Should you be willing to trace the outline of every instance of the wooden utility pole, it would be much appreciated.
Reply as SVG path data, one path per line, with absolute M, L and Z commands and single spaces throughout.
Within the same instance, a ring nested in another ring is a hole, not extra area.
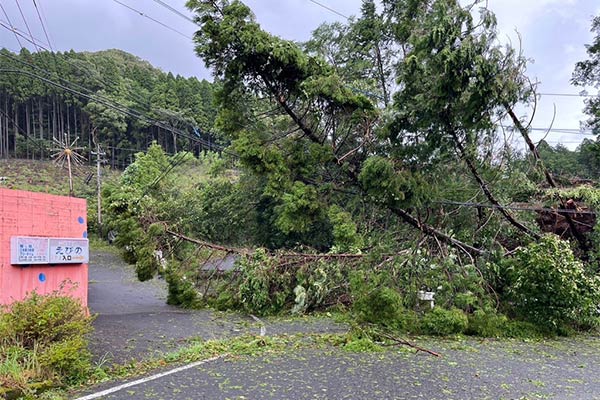
M 93 132 L 92 132 L 94 144 L 96 145 L 96 151 L 91 153 L 92 155 L 96 155 L 97 177 L 97 219 L 98 233 L 101 238 L 103 234 L 102 229 L 102 223 L 101 200 L 101 186 L 102 182 L 101 175 L 101 164 L 105 161 L 103 157 L 107 154 L 101 150 L 100 143 L 94 134 L 95 132 L 95 128 Z

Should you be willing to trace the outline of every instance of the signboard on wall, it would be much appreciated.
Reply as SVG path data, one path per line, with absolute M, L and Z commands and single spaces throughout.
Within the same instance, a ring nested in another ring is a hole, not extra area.
M 49 256 L 48 247 L 49 243 L 47 238 L 31 237 L 11 237 L 11 264 L 21 265 L 26 264 L 26 265 L 33 264 L 49 264 Z
M 51 238 L 49 238 L 49 264 L 81 263 L 88 263 L 89 255 L 88 239 Z
M 81 264 L 89 262 L 89 244 L 87 239 L 75 238 L 53 238 L 31 237 L 11 237 L 11 265 L 18 265 L 49 264 Z

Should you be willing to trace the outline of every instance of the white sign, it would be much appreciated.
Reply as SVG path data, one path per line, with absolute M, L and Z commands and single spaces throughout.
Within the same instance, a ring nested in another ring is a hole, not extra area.
M 87 239 L 54 238 L 49 238 L 49 264 L 57 264 L 88 263 L 89 259 L 89 245 Z
M 30 237 L 11 237 L 11 264 L 18 265 L 43 264 L 48 264 L 49 260 L 48 245 L 49 245 L 48 238 Z
M 81 264 L 89 262 L 89 243 L 87 239 L 73 238 L 53 238 L 31 237 L 11 237 L 11 264 L 16 265 L 49 264 Z

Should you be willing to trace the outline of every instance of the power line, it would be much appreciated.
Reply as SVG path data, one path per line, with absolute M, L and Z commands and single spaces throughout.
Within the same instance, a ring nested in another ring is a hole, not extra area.
M 168 4 L 161 0 L 152 0 L 154 1 L 160 5 L 161 5 L 182 18 L 194 24 L 195 25 L 199 25 L 194 20 L 179 11 Z
M 528 129 L 532 131 L 545 132 L 550 132 L 566 134 L 570 135 L 593 136 L 597 136 L 596 134 L 589 130 L 571 129 L 563 129 L 555 128 L 557 129 L 552 128 L 548 129 L 549 128 L 530 128 Z
M 189 140 L 203 145 L 210 149 L 211 147 L 234 157 L 238 156 L 225 150 L 222 146 L 211 143 L 199 137 L 193 136 L 186 132 L 176 128 L 167 125 L 160 121 L 151 118 L 136 111 L 114 105 L 110 100 L 106 100 L 93 95 L 90 95 L 56 82 L 52 80 L 28 71 L 20 70 L 0 69 L 0 72 L 23 74 L 40 80 L 44 82 L 85 98 L 98 102 L 121 113 L 132 117 L 176 134 Z M 61 78 L 62 81 L 67 81 Z
M 41 41 L 33 37 L 28 37 L 26 33 L 13 26 L 12 24 L 7 24 L 7 22 L 0 19 L 0 26 L 1 26 L 19 36 L 24 39 L 28 42 L 34 45 L 34 46 L 39 53 L 39 48 L 41 48 L 46 49 L 38 44 L 40 41 L 44 44 L 46 44 Z M 21 47 L 23 47 L 20 42 Z
M 172 159 L 168 168 L 164 170 L 161 174 L 156 177 L 150 185 L 148 185 L 142 194 L 134 203 L 139 203 L 148 193 L 152 189 L 163 179 L 176 167 L 183 163 L 185 159 L 186 152 L 180 152 Z
M 20 4 L 18 0 L 15 0 L 15 2 L 17 6 L 21 16 L 23 20 L 30 37 L 33 39 L 33 36 L 26 19 L 22 10 Z M 37 51 L 39 51 L 35 42 L 36 41 L 32 42 Z
M 9 17 L 4 7 L 3 8 L 1 1 L 0 4 L 0 8 L 7 19 L 10 26 L 13 26 L 12 22 L 11 22 Z M 13 29 L 13 34 L 14 34 L 17 41 L 21 49 L 23 46 L 16 32 L 15 33 Z
M 148 19 L 184 37 L 188 39 L 193 40 L 193 38 L 178 30 L 152 17 L 151 17 L 143 12 L 136 9 L 118 0 L 113 0 L 113 1 L 130 10 L 134 12 L 139 14 L 139 15 Z
M 87 98 L 101 103 L 120 112 L 158 127 L 184 137 L 193 142 L 199 143 L 210 150 L 216 149 L 218 151 L 223 152 L 236 158 L 234 153 L 227 152 L 224 147 L 204 139 L 199 135 L 193 136 L 188 133 L 175 128 L 164 123 L 154 118 L 151 118 L 140 112 L 115 101 L 99 95 L 82 86 L 59 77 L 62 82 L 68 85 L 75 86 L 84 91 L 93 94 L 89 95 L 76 91 L 69 87 L 63 86 L 66 90 L 74 92 Z M 20 63 L 41 71 L 46 74 L 48 72 L 35 65 L 19 59 L 13 56 L 1 53 L 0 56 L 8 57 Z M 57 83 L 45 78 L 46 82 L 55 85 Z M 116 103 L 119 107 L 115 106 Z M 30 74 L 35 76 L 35 74 Z
M 331 12 L 348 20 L 351 18 L 338 11 L 318 1 L 314 0 L 308 0 L 311 2 Z
M 593 95 L 581 93 L 580 94 L 570 93 L 537 93 L 537 95 L 542 96 L 547 96 L 566 97 L 598 97 L 598 95 Z
M 0 20 L 0 26 L 15 33 L 15 35 L 20 36 L 29 42 L 39 47 L 53 55 L 55 65 L 57 74 L 58 74 L 58 70 L 55 52 L 52 52 L 47 48 L 43 46 L 47 44 L 35 38 L 30 39 L 21 31 L 13 26 L 7 26 L 6 21 Z M 64 61 L 65 61 L 78 71 L 84 73 L 93 80 L 101 84 L 105 87 L 117 87 L 115 82 L 110 83 L 103 79 L 99 75 L 91 74 L 90 71 L 79 66 L 65 54 Z M 150 100 L 134 93 L 128 93 L 133 97 L 141 103 L 139 104 L 148 104 Z M 24 61 L 14 58 L 13 59 L 18 62 L 22 62 Z M 36 65 L 28 64 L 33 67 L 39 69 Z M 16 55 L 19 52 L 13 51 Z M 49 71 L 41 70 L 45 73 Z
M 37 5 L 36 0 L 32 0 L 42 28 L 49 46 L 51 51 L 53 52 L 54 51 L 52 47 L 50 39 L 44 23 L 41 15 Z

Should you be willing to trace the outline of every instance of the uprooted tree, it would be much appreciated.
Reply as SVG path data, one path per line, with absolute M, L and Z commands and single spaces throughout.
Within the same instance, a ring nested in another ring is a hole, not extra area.
M 534 238 L 540 235 L 504 208 L 481 170 L 489 166 L 481 156 L 481 149 L 492 151 L 498 120 L 517 102 L 526 98 L 530 91 L 521 73 L 523 62 L 510 48 L 501 48 L 496 41 L 494 16 L 483 8 L 480 22 L 475 21 L 471 12 L 453 1 L 420 1 L 405 5 L 401 2 L 384 2 L 386 30 L 383 34 L 402 55 L 393 60 L 397 87 L 392 107 L 385 112 L 363 91 L 356 90 L 344 81 L 336 69 L 319 57 L 306 54 L 295 44 L 271 35 L 262 30 L 247 7 L 240 2 L 189 1 L 188 5 L 196 11 L 202 28 L 196 33 L 197 53 L 224 83 L 220 93 L 222 130 L 233 139 L 233 145 L 245 166 L 266 177 L 265 192 L 280 204 L 276 223 L 287 231 L 304 231 L 331 206 L 346 207 L 344 196 L 358 196 L 378 208 L 387 210 L 406 223 L 434 238 L 475 255 L 481 255 L 487 250 L 454 236 L 426 221 L 427 207 L 433 201 L 437 180 L 446 179 L 448 162 L 465 166 L 485 197 L 514 228 Z M 257 118 L 256 113 L 265 110 L 270 114 L 269 120 Z
M 456 0 L 384 1 L 381 14 L 370 0 L 364 2 L 361 16 L 345 25 L 325 25 L 302 47 L 261 30 L 250 9 L 238 1 L 190 1 L 187 5 L 197 13 L 196 51 L 219 80 L 217 127 L 228 140 L 242 167 L 237 173 L 217 175 L 186 190 L 173 187 L 178 177 L 162 179 L 159 171 L 176 167 L 177 155 L 169 159 L 155 147 L 125 171 L 123 187 L 107 191 L 108 213 L 119 217 L 120 241 L 137 264 L 139 277 L 147 279 L 160 269 L 168 278 L 171 302 L 190 305 L 200 299 L 221 308 L 241 308 L 261 314 L 290 309 L 299 312 L 335 305 L 351 305 L 361 321 L 410 330 L 416 315 L 401 312 L 419 306 L 418 292 L 435 291 L 440 310 L 425 314 L 421 331 L 440 334 L 469 330 L 477 334 L 496 335 L 498 327 L 510 324 L 498 311 L 529 321 L 551 321 L 544 329 L 559 332 L 565 325 L 594 326 L 591 304 L 598 298 L 598 285 L 561 240 L 544 236 L 536 225 L 535 213 L 515 210 L 508 204 L 527 201 L 540 191 L 539 181 L 555 182 L 534 148 L 531 157 L 521 157 L 499 137 L 499 123 L 507 121 L 530 143 L 528 127 L 514 112 L 517 104 L 528 103 L 535 90 L 523 74 L 525 59 L 509 47 L 498 45 L 494 15 L 482 7 L 475 18 L 477 3 L 464 8 Z M 539 276 L 548 276 L 547 288 L 564 288 L 560 295 L 541 299 L 533 316 L 526 310 L 527 294 Z M 588 242 L 568 212 L 563 217 L 584 253 Z M 518 264 L 537 266 L 539 274 L 527 274 Z M 567 198 L 558 193 L 555 198 L 566 204 Z M 223 266 L 233 259 L 235 268 Z M 546 319 L 545 310 L 556 312 Z M 515 257 L 502 260 L 507 252 Z

